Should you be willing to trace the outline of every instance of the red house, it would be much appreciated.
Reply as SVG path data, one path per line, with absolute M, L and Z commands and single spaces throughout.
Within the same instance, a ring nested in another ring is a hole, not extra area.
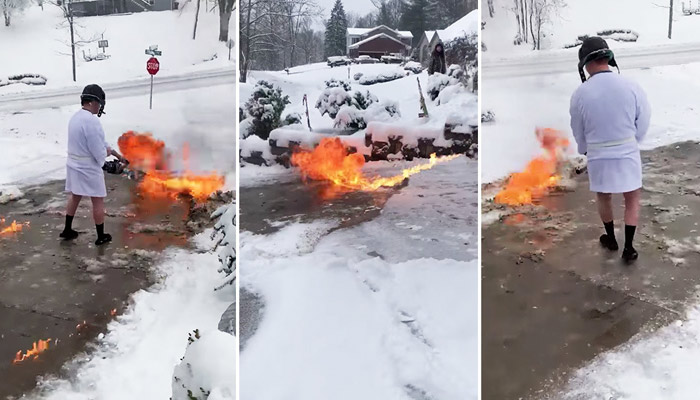
M 413 35 L 408 31 L 398 31 L 382 25 L 377 27 L 368 29 L 362 28 L 348 28 L 347 33 L 347 55 L 352 58 L 356 58 L 363 55 L 379 58 L 384 55 L 397 54 L 403 56 L 411 55 Z

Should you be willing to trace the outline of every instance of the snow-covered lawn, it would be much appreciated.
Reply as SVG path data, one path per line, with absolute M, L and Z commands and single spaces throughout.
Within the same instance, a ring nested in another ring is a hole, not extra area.
M 261 296 L 265 304 L 260 325 L 241 353 L 241 398 L 352 399 L 366 398 L 399 399 L 476 399 L 478 376 L 477 288 L 478 283 L 476 221 L 477 162 L 461 157 L 411 178 L 409 185 L 390 198 L 379 217 L 355 227 L 327 234 L 338 222 L 291 223 L 269 236 L 241 233 L 241 286 Z
M 2 57 L 0 64 L 0 81 L 11 75 L 29 73 L 42 75 L 48 79 L 46 86 L 35 86 L 16 84 L 0 87 L 0 94 L 21 91 L 39 91 L 54 87 L 73 86 L 81 88 L 86 84 L 95 83 L 119 82 L 131 79 L 148 77 L 146 62 L 149 57 L 144 51 L 151 45 L 158 45 L 163 54 L 157 57 L 160 62 L 159 77 L 182 73 L 216 69 L 235 69 L 234 62 L 228 60 L 228 49 L 224 43 L 218 41 L 219 16 L 217 12 L 201 11 L 196 40 L 191 40 L 194 21 L 194 4 L 189 4 L 181 11 L 146 12 L 120 15 L 76 18 L 76 25 L 80 40 L 100 38 L 103 33 L 110 46 L 105 50 L 111 57 L 106 60 L 86 62 L 81 52 L 97 54 L 97 42 L 82 45 L 76 50 L 77 68 L 77 84 L 72 81 L 70 49 L 70 38 L 67 26 L 62 25 L 62 11 L 57 7 L 46 3 L 43 10 L 34 4 L 22 13 L 13 17 L 11 27 L 0 27 L 0 53 Z M 234 36 L 236 29 L 233 16 L 230 23 L 230 33 Z M 206 61 L 215 55 L 216 59 Z

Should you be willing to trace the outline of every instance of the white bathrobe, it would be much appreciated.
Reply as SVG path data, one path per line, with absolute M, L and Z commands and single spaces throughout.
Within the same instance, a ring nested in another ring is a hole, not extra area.
M 106 197 L 106 190 L 103 167 L 107 154 L 111 151 L 105 141 L 105 135 L 99 119 L 89 111 L 82 109 L 71 118 L 68 127 L 68 132 L 66 190 L 76 195 L 92 197 Z
M 602 193 L 623 193 L 633 191 L 642 187 L 642 168 L 639 145 L 646 135 L 650 123 L 651 109 L 645 94 L 639 85 L 613 72 L 601 72 L 594 75 L 577 89 L 572 96 L 570 106 L 571 126 L 580 154 L 587 154 L 590 191 Z

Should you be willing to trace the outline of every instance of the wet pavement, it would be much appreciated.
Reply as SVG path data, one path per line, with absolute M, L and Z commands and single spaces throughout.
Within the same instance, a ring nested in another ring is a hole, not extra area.
M 66 197 L 63 192 L 64 182 L 60 181 L 22 189 L 25 195 L 22 199 L 0 206 L 0 214 L 8 224 L 13 220 L 31 225 L 20 232 L 0 236 L 0 378 L 0 399 L 13 399 L 34 388 L 38 375 L 61 374 L 61 366 L 84 349 L 86 344 L 104 330 L 108 322 L 126 308 L 130 294 L 152 284 L 150 269 L 161 251 L 170 246 L 186 247 L 189 234 L 186 225 L 190 204 L 184 201 L 144 201 L 135 194 L 135 182 L 119 176 L 107 175 L 106 231 L 113 235 L 113 243 L 99 247 L 94 246 L 96 236 L 89 199 L 83 199 L 72 226 L 82 234 L 71 242 L 61 241 L 58 235 L 63 228 Z M 19 350 L 27 351 L 35 340 L 52 338 L 48 349 L 35 360 L 29 359 L 15 365 L 11 362 Z
M 644 187 L 641 218 L 635 241 L 640 257 L 634 265 L 625 265 L 620 259 L 621 251 L 612 253 L 601 249 L 597 238 L 604 232 L 597 213 L 594 195 L 588 191 L 587 175 L 576 176 L 576 190 L 553 193 L 542 200 L 539 205 L 508 209 L 488 203 L 484 203 L 484 211 L 499 210 L 508 215 L 484 228 L 482 234 L 482 389 L 484 399 L 502 400 L 536 398 L 557 398 L 556 393 L 573 369 L 580 367 L 597 355 L 624 343 L 637 333 L 653 330 L 673 320 L 682 318 L 688 305 L 697 301 L 700 282 L 700 242 L 700 219 L 692 217 L 700 213 L 700 147 L 697 143 L 685 142 L 643 153 L 644 169 Z M 621 246 L 624 240 L 622 195 L 614 197 L 617 239 Z

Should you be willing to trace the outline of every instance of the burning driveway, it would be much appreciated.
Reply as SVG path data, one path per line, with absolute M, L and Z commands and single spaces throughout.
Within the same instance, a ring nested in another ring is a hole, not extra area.
M 700 144 L 686 142 L 643 152 L 644 186 L 640 231 L 638 237 L 640 259 L 630 267 L 622 263 L 619 252 L 611 253 L 602 250 L 597 239 L 602 229 L 586 176 L 573 174 L 574 189 L 557 188 L 535 201 L 534 205 L 509 206 L 487 201 L 483 205 L 484 221 L 494 221 L 483 227 L 482 317 L 483 395 L 485 399 L 563 398 L 559 392 L 574 370 L 589 362 L 598 355 L 628 341 L 637 334 L 652 331 L 672 320 L 682 319 L 688 306 L 696 302 L 700 271 L 693 267 L 700 262 L 700 238 L 698 220 L 689 217 L 700 213 L 700 185 L 696 182 L 700 172 Z M 623 214 L 621 199 L 615 199 L 615 214 L 618 221 Z M 486 187 L 483 194 L 494 196 L 499 188 Z
M 58 235 L 63 228 L 66 197 L 63 191 L 65 181 L 56 181 L 23 189 L 24 197 L 0 206 L 0 215 L 4 221 L 0 235 L 0 317 L 3 322 L 0 344 L 0 398 L 18 396 L 34 388 L 38 376 L 61 373 L 60 367 L 79 352 L 104 329 L 108 322 L 126 308 L 129 296 L 138 290 L 150 286 L 153 280 L 149 270 L 163 250 L 169 247 L 189 248 L 189 238 L 203 227 L 210 225 L 209 217 L 214 207 L 229 199 L 222 197 L 214 201 L 198 203 L 190 196 L 163 195 L 167 192 L 152 192 L 143 186 L 146 180 L 135 181 L 122 176 L 106 175 L 108 195 L 105 201 L 107 213 L 106 228 L 113 236 L 113 243 L 97 248 L 93 244 L 95 234 L 89 201 L 84 201 L 77 214 L 74 226 L 82 235 L 70 242 L 60 240 Z

